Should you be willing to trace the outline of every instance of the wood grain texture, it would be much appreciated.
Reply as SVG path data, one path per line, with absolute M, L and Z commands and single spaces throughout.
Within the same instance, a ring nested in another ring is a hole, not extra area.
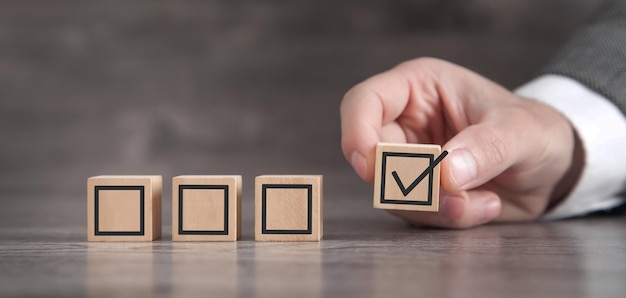
M 225 175 L 221 176 L 215 175 L 187 175 L 174 177 L 172 181 L 172 241 L 236 241 L 241 236 L 241 209 L 242 177 L 238 175 Z M 182 202 L 183 208 L 179 208 Z
M 322 238 L 323 230 L 323 196 L 322 192 L 323 186 L 322 176 L 301 176 L 295 175 L 275 176 L 268 175 L 255 177 L 255 240 L 260 241 L 318 241 Z
M 419 181 L 420 175 L 428 171 L 431 164 L 441 153 L 440 145 L 379 143 L 376 148 L 375 178 L 373 204 L 375 208 L 386 209 L 421 211 L 431 211 L 435 212 L 439 210 L 440 166 L 435 166 L 431 171 Z M 410 187 L 416 182 L 419 182 L 414 187 Z M 403 194 L 403 188 L 407 192 Z
M 88 194 L 87 205 L 87 241 L 151 241 L 161 236 L 161 210 L 162 176 L 123 176 L 103 175 L 88 178 L 87 189 Z M 143 212 L 143 221 L 141 216 Z

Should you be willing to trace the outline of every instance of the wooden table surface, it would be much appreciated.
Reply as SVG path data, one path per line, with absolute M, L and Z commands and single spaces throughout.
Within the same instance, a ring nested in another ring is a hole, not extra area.
M 624 297 L 626 290 L 626 217 L 613 215 L 545 223 L 490 225 L 468 230 L 457 231 L 411 227 L 379 210 L 371 208 L 371 192 L 370 187 L 348 181 L 327 183 L 325 190 L 325 237 L 320 243 L 257 243 L 253 241 L 253 194 L 244 194 L 243 237 L 241 241 L 230 243 L 171 243 L 171 227 L 167 221 L 162 239 L 149 243 L 86 243 L 85 198 L 14 197 L 9 206 L 0 210 L 0 297 L 30 296 L 37 297 L 72 296 L 109 297 L 369 297 Z M 170 216 L 169 209 L 164 211 L 165 220 Z
M 626 218 L 609 216 L 536 224 L 495 225 L 460 231 L 414 228 L 372 207 L 372 187 L 358 180 L 341 155 L 338 107 L 343 94 L 355 83 L 407 59 L 431 55 L 466 66 L 512 89 L 530 79 L 600 2 L 559 0 L 470 1 L 408 0 L 380 1 L 175 1 L 32 1 L 0 1 L 0 260 L 0 297 L 207 297 L 401 297 L 626 297 Z M 86 243 L 86 179 L 97 174 L 155 174 L 164 176 L 163 217 L 164 236 L 153 243 Z M 235 243 L 171 243 L 171 176 L 186 174 L 243 174 L 243 240 Z M 264 174 L 324 174 L 324 239 L 319 243 L 254 243 L 253 238 L 253 177 Z

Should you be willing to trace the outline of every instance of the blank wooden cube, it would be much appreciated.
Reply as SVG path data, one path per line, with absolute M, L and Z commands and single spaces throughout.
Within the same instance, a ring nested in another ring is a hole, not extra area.
M 376 150 L 376 157 L 374 191 L 374 197 L 373 204 L 375 208 L 386 209 L 424 211 L 439 211 L 440 168 L 437 159 L 441 154 L 441 145 L 378 143 Z
M 274 175 L 256 176 L 255 185 L 255 241 L 320 241 L 323 233 L 322 176 L 304 176 L 292 175 L 284 176 Z
M 172 241 L 236 241 L 241 236 L 241 198 L 242 176 L 232 175 L 234 176 L 178 176 L 173 178 L 172 197 Z
M 96 176 L 88 179 L 88 241 L 151 241 L 161 236 L 161 203 L 162 181 L 161 176 Z

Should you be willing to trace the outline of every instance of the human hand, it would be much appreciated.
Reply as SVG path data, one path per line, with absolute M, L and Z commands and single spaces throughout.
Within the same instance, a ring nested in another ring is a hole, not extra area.
M 494 221 L 529 221 L 540 217 L 549 206 L 565 196 L 572 188 L 581 172 L 583 156 L 581 146 L 569 121 L 552 108 L 538 102 L 521 98 L 493 82 L 465 68 L 440 60 L 429 58 L 421 58 L 403 63 L 388 71 L 372 77 L 357 85 L 347 92 L 341 104 L 342 148 L 345 156 L 362 180 L 373 182 L 376 144 L 380 142 L 444 144 L 443 149 L 451 153 L 441 163 L 440 213 L 390 210 L 388 211 L 414 224 L 454 228 L 466 228 Z

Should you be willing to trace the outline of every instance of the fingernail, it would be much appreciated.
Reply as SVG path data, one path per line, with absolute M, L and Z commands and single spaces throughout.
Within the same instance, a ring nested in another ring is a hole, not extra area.
M 468 150 L 464 149 L 457 149 L 450 154 L 449 161 L 451 168 L 450 174 L 452 181 L 460 189 L 464 189 L 464 186 L 473 181 L 477 176 L 477 167 L 476 162 L 472 154 Z
M 365 179 L 367 171 L 367 162 L 364 156 L 358 152 L 355 151 L 351 156 L 351 164 L 353 167 L 356 173 L 363 179 Z
M 480 223 L 485 223 L 490 221 L 494 219 L 499 215 L 501 208 L 501 204 L 499 199 L 495 198 L 488 200 L 484 205 L 482 209 L 482 213 L 479 219 Z

